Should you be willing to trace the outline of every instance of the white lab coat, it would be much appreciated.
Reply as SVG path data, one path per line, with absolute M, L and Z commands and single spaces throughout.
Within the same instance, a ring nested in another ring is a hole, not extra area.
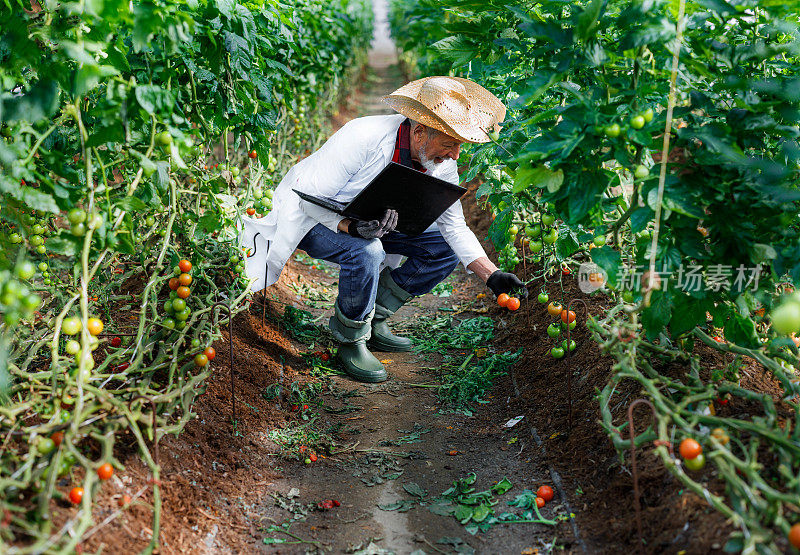
M 350 121 L 327 140 L 321 148 L 292 167 L 275 190 L 272 211 L 261 219 L 244 217 L 241 237 L 243 246 L 256 251 L 246 262 L 246 274 L 253 282 L 251 288 L 256 291 L 276 283 L 284 266 L 302 239 L 318 222 L 335 232 L 342 216 L 301 199 L 291 189 L 296 189 L 309 194 L 346 203 L 353 199 L 392 160 L 398 129 L 406 117 L 401 115 L 380 115 L 358 118 Z M 466 226 L 460 200 L 447 209 L 429 229 L 438 229 L 464 266 L 486 254 L 472 231 Z M 431 175 L 452 183 L 458 184 L 457 162 L 448 158 L 436 167 Z

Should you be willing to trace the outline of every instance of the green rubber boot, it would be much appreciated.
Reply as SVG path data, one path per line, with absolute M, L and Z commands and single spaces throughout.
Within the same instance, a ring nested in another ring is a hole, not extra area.
M 338 356 L 347 374 L 358 381 L 372 383 L 386 381 L 387 373 L 380 361 L 371 354 L 366 345 L 371 333 L 371 324 L 374 314 L 374 309 L 364 321 L 356 321 L 346 318 L 341 312 L 337 303 L 335 307 L 335 315 L 330 318 L 329 326 L 335 339 L 341 343 L 338 349 Z
M 393 334 L 386 321 L 392 315 L 413 296 L 398 286 L 390 276 L 391 269 L 387 267 L 381 273 L 378 286 L 375 304 L 375 313 L 372 323 L 372 332 L 369 344 L 372 349 L 387 352 L 402 352 L 411 351 L 413 347 L 411 340 L 407 338 L 398 336 Z

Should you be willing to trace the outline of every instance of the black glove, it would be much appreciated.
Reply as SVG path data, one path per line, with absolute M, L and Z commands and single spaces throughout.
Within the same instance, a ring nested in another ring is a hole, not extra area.
M 528 293 L 524 284 L 513 274 L 497 270 L 490 275 L 485 284 L 494 292 L 495 296 L 498 296 L 502 293 L 511 293 L 513 292 L 521 298 L 527 298 Z
M 398 212 L 388 208 L 384 213 L 380 220 L 363 221 L 359 220 L 351 220 L 348 226 L 348 232 L 351 236 L 366 239 L 380 238 L 395 229 L 398 219 Z

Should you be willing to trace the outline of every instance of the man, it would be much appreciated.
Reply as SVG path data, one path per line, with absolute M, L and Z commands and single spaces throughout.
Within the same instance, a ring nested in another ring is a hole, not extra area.
M 353 221 L 299 198 L 292 189 L 343 203 L 351 201 L 391 160 L 453 183 L 458 184 L 457 160 L 463 142 L 489 142 L 488 130 L 497 131 L 506 109 L 496 97 L 470 80 L 447 77 L 429 77 L 409 83 L 383 99 L 400 115 L 360 117 L 347 123 L 314 153 L 291 168 L 274 192 L 273 210 L 262 219 L 244 219 L 244 245 L 255 245 L 255 254 L 247 260 L 247 276 L 254 278 L 253 291 L 274 284 L 287 260 L 298 247 L 311 256 L 340 265 L 339 294 L 329 326 L 339 345 L 338 356 L 349 376 L 364 382 L 380 382 L 387 378 L 385 367 L 369 352 L 367 344 L 379 351 L 411 351 L 411 340 L 393 334 L 385 321 L 412 297 L 425 294 L 452 272 L 459 260 L 497 295 L 518 290 L 525 296 L 527 292 L 517 276 L 497 270 L 465 222 L 460 201 L 452 205 L 420 236 L 408 236 L 395 231 L 398 214 L 388 209 L 379 221 Z M 395 267 L 401 256 L 408 257 L 402 265 Z

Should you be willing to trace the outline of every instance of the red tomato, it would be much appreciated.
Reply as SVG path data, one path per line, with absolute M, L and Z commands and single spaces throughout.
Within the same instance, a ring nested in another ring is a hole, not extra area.
M 110 344 L 112 347 L 116 348 L 121 346 L 121 338 L 117 336 L 116 336 L 112 338 L 111 337 Z
M 686 438 L 680 443 L 679 450 L 681 456 L 685 459 L 694 459 L 703 452 L 701 445 L 695 440 L 691 438 Z
M 180 285 L 178 278 L 174 277 L 169 280 L 168 284 L 170 289 L 173 290 L 177 290 Z
M 247 214 L 251 216 L 255 214 L 256 212 L 255 208 L 251 207 L 249 208 L 246 209 Z
M 571 323 L 575 320 L 576 316 L 574 311 L 568 311 L 565 309 L 561 311 L 561 317 L 562 321 L 566 324 Z
M 537 508 L 542 508 L 544 507 L 546 502 L 545 501 L 542 497 L 536 497 L 536 502 Z
M 203 353 L 208 359 L 210 361 L 214 359 L 216 355 L 216 352 L 214 348 L 209 346 L 203 352 Z
M 306 410 L 309 410 L 309 405 L 305 404 L 304 404 L 302 408 L 303 408 L 304 412 Z
M 323 361 L 327 361 L 330 359 L 330 355 L 326 352 L 323 352 L 320 356 L 321 360 Z
M 519 309 L 520 307 L 520 299 L 515 297 L 510 297 L 508 301 L 507 300 L 506 308 L 511 311 L 515 311 Z
M 191 275 L 187 273 L 183 273 L 178 276 L 178 281 L 181 286 L 188 286 L 192 283 L 193 279 Z
M 257 157 L 257 152 L 254 150 L 253 150 L 248 153 L 249 158 L 254 159 L 258 158 Z
M 318 456 L 314 453 L 312 453 L 309 455 L 309 459 L 313 462 L 315 462 L 318 460 Z
M 125 370 L 129 368 L 130 364 L 129 362 L 124 362 L 116 367 L 116 371 L 119 372 L 125 371 Z
M 501 293 L 497 298 L 497 304 L 502 307 L 506 307 L 509 300 L 510 300 L 510 296 L 509 295 L 505 293 Z
M 562 274 L 565 275 L 570 275 L 571 271 L 569 267 L 568 266 L 564 266 L 563 268 L 562 266 Z
M 84 493 L 83 488 L 79 487 L 75 487 L 70 490 L 69 494 L 69 498 L 72 503 L 77 505 L 77 504 L 81 503 Z
M 113 476 L 114 472 L 112 465 L 109 463 L 103 463 L 97 470 L 98 477 L 102 480 L 108 480 Z
M 176 291 L 179 298 L 185 299 L 189 297 L 191 293 L 191 291 L 188 287 L 184 286 L 179 286 Z
M 788 536 L 789 541 L 794 548 L 800 549 L 800 523 L 795 523 L 790 529 Z
M 726 397 L 721 397 L 716 399 L 717 403 L 721 406 L 724 406 L 728 404 L 729 403 L 729 399 Z
M 203 353 L 199 353 L 194 357 L 194 361 L 197 366 L 202 367 L 206 366 L 207 365 L 209 360 L 207 356 Z
M 544 501 L 548 502 L 552 500 L 554 496 L 554 491 L 550 486 L 544 485 L 538 488 L 536 493 L 538 497 L 542 498 Z
M 192 268 L 192 263 L 188 260 L 184 259 L 180 261 L 179 261 L 178 265 L 181 271 L 181 272 L 186 273 L 190 272 Z
M 342 504 L 337 500 L 331 500 L 333 504 L 336 507 L 338 507 Z
M 130 504 L 132 500 L 131 496 L 127 494 L 124 494 L 117 500 L 118 506 L 123 507 Z
M 50 437 L 53 441 L 57 448 L 62 443 L 64 434 L 64 433 L 60 431 L 52 434 Z

